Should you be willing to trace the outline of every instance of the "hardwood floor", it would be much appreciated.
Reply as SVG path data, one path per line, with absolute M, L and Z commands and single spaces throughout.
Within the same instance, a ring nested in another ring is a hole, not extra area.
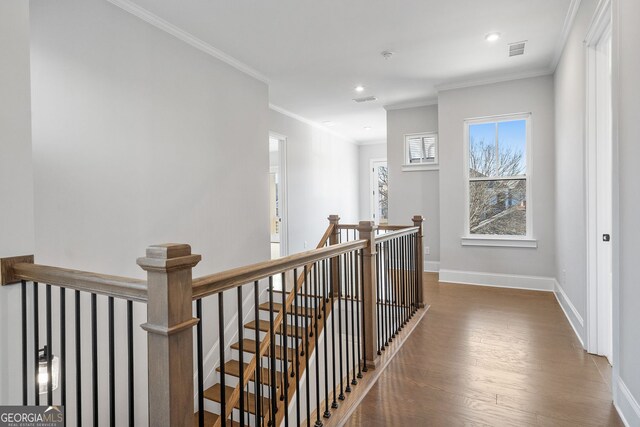
M 513 426 L 623 426 L 611 401 L 610 382 L 610 368 L 605 359 L 588 354 L 582 348 L 552 293 L 438 283 L 435 275 L 425 274 L 425 280 L 429 280 L 425 299 L 432 307 L 347 422 L 348 426 L 446 426 L 469 425 Z

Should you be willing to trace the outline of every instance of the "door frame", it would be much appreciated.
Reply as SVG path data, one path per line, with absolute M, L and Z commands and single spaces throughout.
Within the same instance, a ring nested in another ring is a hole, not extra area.
M 599 296 L 598 263 L 598 244 L 601 237 L 598 233 L 597 208 L 597 194 L 598 190 L 597 177 L 598 119 L 599 121 L 597 93 L 602 81 L 596 70 L 599 64 L 599 57 L 596 52 L 599 43 L 606 37 L 612 37 L 612 17 L 611 0 L 604 0 L 599 4 L 584 41 L 586 57 L 586 94 L 585 135 L 586 139 L 585 162 L 586 215 L 587 303 L 586 330 L 586 349 L 589 353 L 604 354 L 606 341 L 611 342 L 612 362 L 615 353 L 614 334 L 614 319 L 617 308 L 614 304 L 614 285 L 612 277 L 612 284 L 609 309 L 612 313 L 607 313 Z M 616 228 L 617 221 L 614 204 L 615 181 L 614 172 L 612 163 L 612 240 L 619 238 L 614 232 Z M 610 315 L 611 319 L 611 329 L 603 330 L 600 319 Z M 613 163 L 614 137 L 613 111 L 611 111 L 611 124 L 612 132 L 611 139 L 612 159 Z M 611 86 L 611 98 L 613 104 L 613 81 L 607 81 Z M 612 258 L 616 257 L 615 251 L 612 246 Z M 617 263 L 612 259 L 612 271 Z M 614 54 L 611 49 L 610 58 Z
M 369 193 L 369 212 L 370 218 L 374 220 L 375 224 L 379 225 L 379 218 L 374 217 L 377 210 L 376 202 L 378 201 L 377 181 L 377 177 L 375 174 L 375 167 L 376 163 L 384 163 L 388 166 L 387 158 L 370 158 L 369 179 L 370 186 Z
M 289 249 L 288 222 L 288 191 L 287 168 L 287 136 L 271 131 L 269 133 L 269 138 L 277 139 L 278 141 L 279 164 L 280 182 L 279 188 L 280 192 L 280 204 L 279 208 L 281 216 L 280 233 L 280 256 L 284 257 L 288 255 Z

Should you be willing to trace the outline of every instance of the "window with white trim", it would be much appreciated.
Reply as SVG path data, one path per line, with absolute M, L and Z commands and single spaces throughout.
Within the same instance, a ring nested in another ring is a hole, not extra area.
M 528 155 L 530 142 L 530 114 L 516 114 L 514 115 L 465 120 L 466 169 L 468 178 L 467 189 L 467 235 L 471 237 L 524 238 L 531 237 L 531 207 L 528 203 L 530 192 L 530 160 Z
M 438 137 L 437 133 L 421 133 L 417 134 L 409 134 L 405 135 L 405 143 L 404 145 L 405 157 L 403 169 L 408 170 L 414 169 L 419 170 L 430 169 L 438 165 Z

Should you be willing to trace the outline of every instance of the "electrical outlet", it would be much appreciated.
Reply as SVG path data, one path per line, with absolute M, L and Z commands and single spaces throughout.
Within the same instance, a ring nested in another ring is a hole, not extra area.
M 424 254 L 426 255 L 430 255 L 430 247 L 425 247 L 424 250 Z

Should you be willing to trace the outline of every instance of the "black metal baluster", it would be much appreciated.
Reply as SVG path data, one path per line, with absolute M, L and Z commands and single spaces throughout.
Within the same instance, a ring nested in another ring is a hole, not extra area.
M 330 295 L 332 311 L 332 376 L 332 380 L 333 385 L 332 392 L 332 397 L 333 397 L 331 406 L 333 409 L 338 408 L 338 403 L 336 399 L 336 361 L 335 322 L 336 318 L 335 311 L 335 290 L 337 285 L 333 280 L 335 276 L 333 271 L 334 267 L 334 263 L 330 262 L 330 268 L 331 272 L 330 277 L 331 278 Z
M 401 237 L 394 240 L 394 245 L 396 254 L 395 259 L 395 272 L 394 277 L 395 279 L 392 285 L 392 290 L 391 292 L 393 304 L 391 307 L 392 311 L 392 338 L 395 338 L 399 330 L 398 325 L 397 305 L 398 299 L 397 297 L 398 293 L 398 287 L 401 280 L 402 268 L 402 255 L 400 241 L 401 243 Z
M 289 354 L 289 350 L 288 346 L 289 342 L 289 337 L 287 329 L 288 321 L 286 303 L 286 290 L 285 273 L 283 272 L 281 276 L 282 290 L 282 299 L 283 321 L 283 330 L 284 342 L 282 348 L 283 351 L 281 355 L 284 366 L 282 373 L 284 394 L 284 417 L 285 427 L 288 427 L 289 423 L 289 410 L 288 412 L 289 400 L 288 392 L 289 384 L 289 367 L 288 362 Z M 297 330 L 293 330 L 293 336 L 295 337 Z M 294 287 L 295 285 L 295 275 L 294 277 Z
M 244 359 L 243 336 L 243 295 L 242 286 L 237 286 L 237 299 L 238 319 L 237 323 L 238 327 L 239 349 L 239 373 L 240 395 L 240 412 L 239 416 L 240 426 L 244 427 L 245 423 L 245 401 L 244 368 Z
M 364 316 L 364 311 L 366 300 L 364 278 L 364 251 L 362 248 L 360 251 L 361 264 L 360 265 L 361 276 L 360 285 L 360 294 L 362 295 L 361 302 L 360 318 L 361 320 L 362 330 L 361 328 L 362 338 L 363 364 L 362 371 L 367 373 L 368 369 L 366 362 L 367 360 L 366 329 L 366 324 Z
M 386 334 L 386 338 L 385 345 L 387 348 L 392 340 L 391 333 L 391 318 L 390 314 L 391 310 L 390 291 L 392 285 L 393 279 L 393 260 L 395 256 L 392 245 L 391 246 L 391 241 L 387 241 L 386 243 L 388 250 L 389 255 L 387 261 L 387 281 L 385 289 L 385 294 L 386 304 L 385 309 L 386 327 L 387 327 Z
M 338 272 L 339 270 L 338 279 L 339 280 L 338 287 L 338 334 L 339 354 L 338 352 L 339 360 L 340 393 L 337 399 L 342 400 L 346 399 L 345 398 L 344 391 L 344 384 L 342 349 L 342 343 L 343 339 L 342 334 L 342 270 L 341 266 L 345 263 L 341 263 L 341 256 L 338 256 Z
M 114 301 L 113 297 L 108 297 L 108 324 L 109 346 L 109 396 L 110 418 L 110 426 L 115 427 L 115 349 L 114 320 Z
M 382 270 L 382 247 L 381 243 L 376 243 L 376 267 L 377 271 L 376 278 L 376 309 L 377 313 L 376 317 L 377 321 L 377 339 L 376 346 L 378 355 L 381 355 L 382 343 L 382 329 L 381 325 L 382 319 L 381 304 L 380 306 L 381 298 L 381 292 Z
M 259 285 L 258 281 L 254 281 L 254 317 L 256 325 L 255 334 L 255 348 L 256 366 L 254 374 L 255 414 L 255 421 L 254 426 L 258 427 L 261 423 L 262 413 L 262 397 L 261 366 L 262 358 L 260 352 L 260 339 L 258 326 L 259 318 Z M 284 293 L 284 286 L 283 291 Z
M 270 363 L 271 376 L 270 380 L 271 398 L 270 400 L 271 404 L 270 425 L 274 427 L 276 420 L 277 402 L 276 398 L 277 394 L 276 385 L 276 370 L 275 347 L 275 341 L 276 337 L 274 327 L 274 320 L 273 316 L 274 312 L 273 303 L 273 277 L 269 276 L 269 319 L 270 325 L 269 329 L 270 337 L 270 350 L 271 356 Z M 285 290 L 283 285 L 283 287 L 283 293 Z
M 61 384 L 61 405 L 66 408 L 66 396 L 67 392 L 66 387 L 66 292 L 65 288 L 61 287 L 59 296 L 60 298 L 60 365 L 59 380 Z M 64 425 L 66 425 L 66 417 L 65 419 Z
M 356 301 L 356 314 L 355 312 L 356 322 L 357 359 L 358 367 L 357 378 L 362 378 L 361 353 L 361 325 L 360 321 L 362 297 L 360 293 L 360 284 L 362 281 L 362 256 L 361 250 L 356 252 L 355 257 L 355 272 L 356 278 L 354 286 L 354 290 Z
M 308 266 L 304 265 L 304 290 L 305 308 L 304 306 L 305 314 L 305 334 L 304 332 L 305 338 L 304 340 L 305 344 L 305 371 L 306 379 L 305 383 L 306 387 L 306 413 L 307 427 L 310 427 L 311 418 L 310 409 L 310 385 L 309 381 L 310 377 L 309 372 L 309 359 L 310 355 L 309 348 L 309 279 L 310 281 Z
M 76 392 L 76 423 L 78 426 L 82 425 L 82 386 L 81 351 L 81 315 L 80 292 L 76 290 L 75 293 L 75 368 L 76 386 L 75 384 Z
M 318 333 L 318 322 L 321 317 L 320 312 L 319 285 L 320 287 L 320 266 L 318 261 L 313 265 L 315 281 L 314 279 L 314 298 L 313 298 L 315 310 L 314 325 L 314 331 L 316 339 L 316 361 L 315 365 L 316 385 L 316 419 L 315 426 L 320 427 L 324 425 L 321 419 L 320 409 L 321 405 L 320 396 L 320 372 L 319 368 L 320 362 L 320 355 L 318 346 L 317 346 L 319 338 Z
M 408 286 L 410 274 L 411 265 L 411 261 L 409 257 L 409 250 L 408 243 L 410 239 L 410 235 L 404 237 L 403 253 L 405 254 L 403 256 L 405 267 L 403 270 L 403 279 L 402 286 L 400 292 L 400 312 L 401 318 L 400 329 L 403 329 L 406 323 L 405 303 L 406 299 L 406 290 Z
M 99 417 L 98 388 L 98 362 L 97 339 L 97 299 L 96 294 L 91 294 L 91 328 L 92 350 L 92 393 L 93 415 L 93 423 L 94 427 L 98 426 Z
M 328 419 L 331 415 L 329 409 L 328 376 L 328 330 L 325 329 L 328 327 L 327 320 L 327 288 L 328 284 L 327 269 L 328 260 L 322 260 L 322 299 L 323 303 L 322 307 L 325 331 L 324 338 L 324 366 L 325 410 L 323 416 Z
M 27 367 L 28 359 L 27 350 L 28 352 L 27 339 L 27 295 L 26 280 L 21 280 L 21 304 L 22 314 L 21 312 L 22 320 L 22 384 L 23 388 L 22 395 L 22 403 L 25 407 L 28 403 L 28 372 Z
M 351 302 L 351 332 L 352 354 L 352 378 L 351 385 L 357 385 L 356 374 L 357 376 L 356 367 L 356 363 L 360 364 L 356 360 L 356 349 L 355 322 L 356 290 L 355 292 L 356 286 L 357 275 L 356 277 L 357 265 L 356 252 L 353 251 L 349 253 L 351 260 L 351 282 L 350 286 Z
M 349 314 L 347 311 L 349 308 L 349 300 L 350 298 L 349 293 L 351 278 L 350 270 L 351 272 L 350 258 L 348 253 L 343 254 L 344 261 L 342 270 L 344 279 L 344 291 L 343 296 L 344 300 L 345 316 L 345 345 L 346 359 L 345 363 L 346 373 L 346 383 L 345 392 L 349 393 L 352 391 L 350 383 L 349 373 L 350 369 L 350 358 L 348 334 L 349 334 Z M 348 236 L 348 229 L 347 231 L 347 238 Z
M 203 322 L 202 313 L 202 299 L 198 299 L 196 302 L 196 316 L 198 320 L 196 327 L 197 358 L 197 376 L 198 398 L 198 423 L 199 427 L 204 427 L 204 384 L 203 361 L 203 335 L 202 326 Z
M 134 390 L 134 352 L 133 329 L 133 302 L 129 300 L 127 302 L 127 342 L 128 364 L 128 423 L 130 427 L 133 427 L 135 423 Z
M 300 353 L 299 345 L 300 347 L 299 326 L 299 304 L 297 290 L 297 277 L 298 279 L 297 269 L 294 269 L 294 281 L 293 285 L 294 299 L 294 324 L 295 350 L 296 354 L 295 361 L 295 370 L 296 392 L 296 426 L 301 426 L 301 413 L 299 381 L 300 379 L 299 373 L 300 369 L 300 363 L 299 359 Z
M 220 414 L 221 426 L 226 427 L 227 422 L 226 407 L 226 383 L 225 364 L 224 351 L 225 347 L 224 340 L 224 331 L 225 327 L 224 316 L 224 300 L 223 291 L 218 294 L 218 310 L 219 314 L 218 319 L 219 333 L 219 368 L 221 397 L 220 408 Z M 256 334 L 258 334 L 258 325 L 256 322 Z
M 46 316 L 45 320 L 46 326 L 46 340 L 47 344 L 45 348 L 45 352 L 47 371 L 47 405 L 51 407 L 53 399 L 52 376 L 52 362 L 53 352 L 51 324 L 52 323 L 51 308 L 51 285 L 47 284 L 45 288 L 46 294 Z

